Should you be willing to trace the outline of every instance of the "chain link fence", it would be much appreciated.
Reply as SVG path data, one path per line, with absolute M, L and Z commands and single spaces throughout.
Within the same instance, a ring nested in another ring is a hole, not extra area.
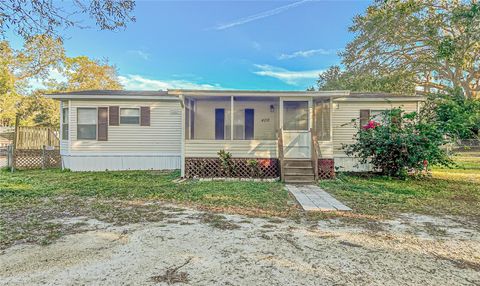
M 7 155 L 8 153 L 6 145 L 5 147 L 0 147 L 0 168 L 3 168 L 8 166 L 8 157 Z

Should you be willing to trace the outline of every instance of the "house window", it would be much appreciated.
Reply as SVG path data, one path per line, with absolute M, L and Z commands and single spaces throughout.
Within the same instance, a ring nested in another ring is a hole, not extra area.
M 68 108 L 63 108 L 62 111 L 62 140 L 68 140 L 69 124 L 69 115 Z
M 97 108 L 77 108 L 77 139 L 92 140 L 96 140 L 97 134 Z
M 331 126 L 330 121 L 330 100 L 322 100 L 315 103 L 315 118 L 317 137 L 319 141 L 330 141 Z
M 140 123 L 140 112 L 139 108 L 121 108 L 120 111 L 120 124 L 130 124 L 139 125 Z
M 385 123 L 386 121 L 385 115 L 383 113 L 387 110 L 371 110 L 370 112 L 370 116 L 372 120 L 377 121 L 375 122 Z

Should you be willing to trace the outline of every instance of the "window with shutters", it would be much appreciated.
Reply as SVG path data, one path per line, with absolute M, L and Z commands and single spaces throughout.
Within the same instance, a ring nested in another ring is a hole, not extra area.
M 68 108 L 63 108 L 62 111 L 62 140 L 68 140 L 69 124 L 69 112 Z
M 370 110 L 368 109 L 361 109 L 360 112 L 360 118 L 359 116 L 360 122 L 360 127 L 367 125 L 370 119 Z
M 96 140 L 97 136 L 97 108 L 77 108 L 77 139 L 88 140 Z
M 139 125 L 140 123 L 140 109 L 138 108 L 121 108 L 120 111 L 120 124 Z

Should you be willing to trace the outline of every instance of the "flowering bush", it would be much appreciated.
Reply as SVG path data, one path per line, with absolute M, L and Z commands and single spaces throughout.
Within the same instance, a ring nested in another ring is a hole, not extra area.
M 370 120 L 367 125 L 361 127 L 365 130 L 372 129 L 378 126 L 380 126 L 380 123 L 376 122 L 372 120 Z
M 402 108 L 396 108 L 391 110 L 385 111 L 379 116 L 383 118 L 382 123 L 371 120 L 364 126 L 359 127 L 354 120 L 354 124 L 359 130 L 355 136 L 356 142 L 343 147 L 348 156 L 360 157 L 362 163 L 370 162 L 375 169 L 386 175 L 398 177 L 403 177 L 407 175 L 410 170 L 416 173 L 427 168 L 431 164 L 450 165 L 451 162 L 446 153 L 440 146 L 446 143 L 445 138 L 442 133 L 437 130 L 436 123 L 422 120 L 416 112 L 410 113 L 406 113 Z

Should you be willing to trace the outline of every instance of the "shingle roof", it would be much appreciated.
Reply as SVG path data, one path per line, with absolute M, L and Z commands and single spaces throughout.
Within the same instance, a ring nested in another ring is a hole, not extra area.
M 84 90 L 82 91 L 63 92 L 55 93 L 51 94 L 54 95 L 100 95 L 98 96 L 105 95 L 128 95 L 149 96 L 162 96 L 167 95 L 167 91 L 154 91 L 132 90 Z
M 363 97 L 374 98 L 379 98 L 398 97 L 421 97 L 420 95 L 414 94 L 406 94 L 394 93 L 374 92 L 352 92 L 347 96 L 350 97 L 359 98 Z

